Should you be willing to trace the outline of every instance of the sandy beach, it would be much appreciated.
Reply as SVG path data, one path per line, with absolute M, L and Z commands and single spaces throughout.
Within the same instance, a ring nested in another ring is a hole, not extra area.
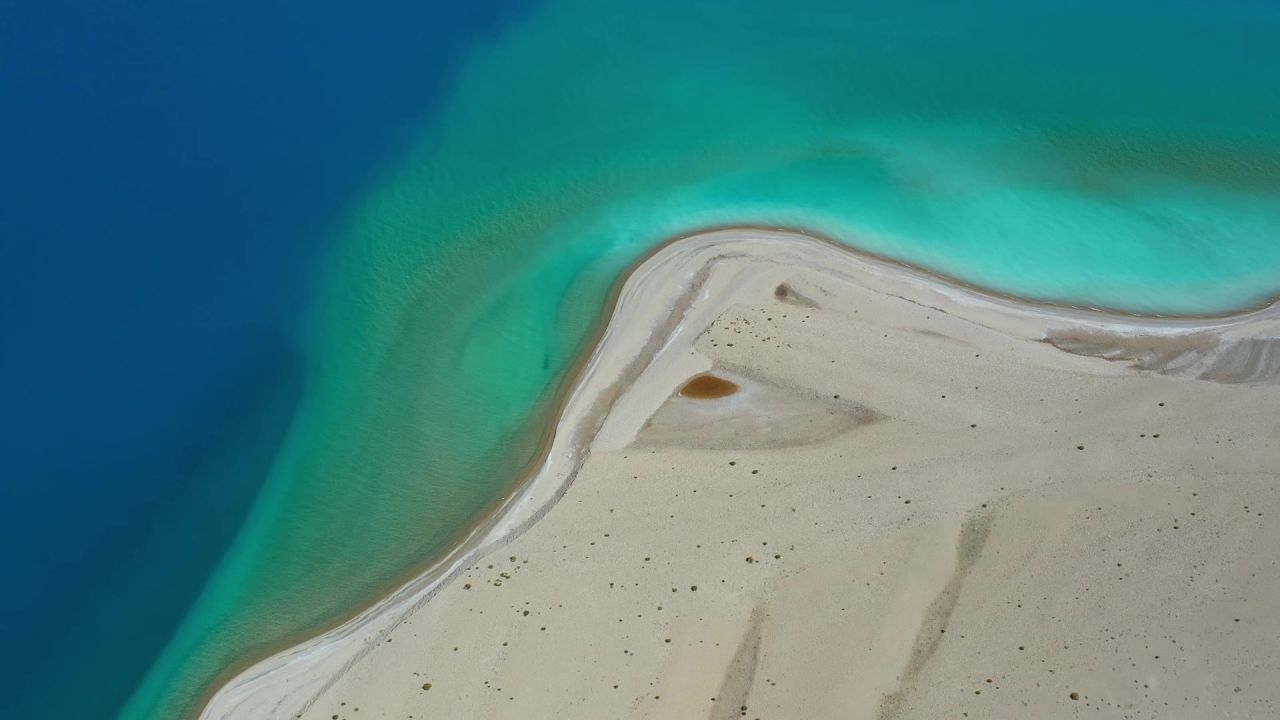
M 1280 314 L 1275 305 L 1222 318 L 1155 318 L 1025 302 L 988 293 L 798 233 L 744 227 L 702 233 L 668 243 L 635 267 L 618 291 L 611 318 L 565 394 L 545 462 L 446 559 L 346 624 L 252 666 L 217 691 L 200 716 L 209 719 L 316 718 L 762 718 L 1248 718 L 1280 715 L 1280 487 Z

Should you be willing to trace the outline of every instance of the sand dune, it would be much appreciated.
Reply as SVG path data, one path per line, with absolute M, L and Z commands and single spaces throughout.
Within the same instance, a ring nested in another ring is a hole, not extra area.
M 1137 318 L 1015 302 L 791 233 L 744 229 L 702 234 L 670 244 L 637 267 L 620 292 L 614 317 L 566 400 L 547 462 L 454 556 L 344 627 L 257 665 L 218 692 L 203 715 L 210 718 L 838 718 L 1269 717 L 1280 711 L 1280 571 L 1272 550 L 1280 539 L 1280 442 L 1273 352 L 1280 325 L 1274 308 L 1218 319 Z M 738 385 L 734 392 L 702 400 L 679 392 L 690 379 L 709 373 Z

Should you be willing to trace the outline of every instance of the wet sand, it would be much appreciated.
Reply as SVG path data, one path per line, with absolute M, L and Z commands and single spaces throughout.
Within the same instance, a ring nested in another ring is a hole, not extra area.
M 1267 549 L 1280 540 L 1273 475 L 1280 466 L 1275 352 L 1280 320 L 1272 307 L 1225 318 L 1144 318 L 1017 302 L 793 233 L 740 229 L 705 233 L 669 244 L 636 268 L 618 293 L 616 311 L 566 399 L 544 467 L 444 563 L 345 626 L 250 668 L 217 693 L 203 717 L 773 717 L 1071 717 L 1085 711 L 1104 717 L 1265 716 L 1275 711 L 1280 577 Z
M 739 388 L 737 384 L 724 378 L 709 374 L 704 374 L 691 379 L 681 388 L 680 395 L 685 397 L 704 400 L 724 398 L 736 393 Z

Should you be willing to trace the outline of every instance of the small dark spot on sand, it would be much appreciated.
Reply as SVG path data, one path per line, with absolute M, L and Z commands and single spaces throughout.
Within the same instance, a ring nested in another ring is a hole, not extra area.
M 705 374 L 696 377 L 685 384 L 679 392 L 682 396 L 694 399 L 716 399 L 726 397 L 736 393 L 740 387 L 735 383 L 711 374 Z

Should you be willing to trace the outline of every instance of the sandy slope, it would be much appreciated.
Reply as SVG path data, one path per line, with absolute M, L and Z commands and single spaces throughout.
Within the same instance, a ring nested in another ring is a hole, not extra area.
M 730 229 L 673 242 L 636 269 L 620 293 L 615 316 L 567 402 L 546 467 L 452 558 L 343 628 L 259 664 L 221 690 L 203 715 L 212 718 L 602 718 L 1271 717 L 1280 711 L 1280 514 L 1277 352 L 1280 323 L 1274 308 L 1223 320 L 1152 320 L 1031 306 L 985 295 L 794 234 Z M 739 383 L 739 393 L 713 401 L 679 397 L 681 384 L 707 370 Z

